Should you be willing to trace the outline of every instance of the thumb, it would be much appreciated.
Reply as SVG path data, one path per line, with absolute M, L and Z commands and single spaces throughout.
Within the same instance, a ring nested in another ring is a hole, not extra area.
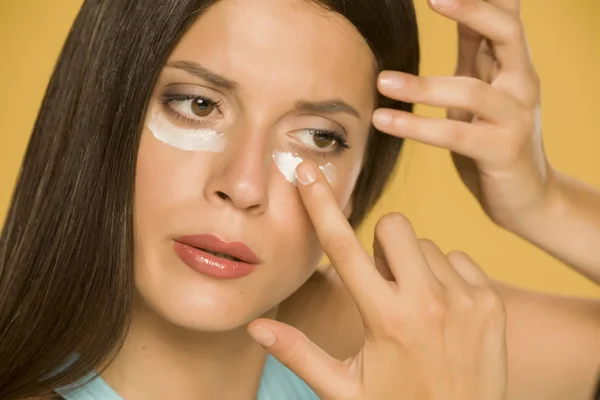
M 340 361 L 332 357 L 310 340 L 296 328 L 277 321 L 261 318 L 250 323 L 248 327 L 248 333 L 271 354 L 308 384 L 320 398 L 346 398 L 343 393 L 348 393 L 353 384 L 348 368 Z

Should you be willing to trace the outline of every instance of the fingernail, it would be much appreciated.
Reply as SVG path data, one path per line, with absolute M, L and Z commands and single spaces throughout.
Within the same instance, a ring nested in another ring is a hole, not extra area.
M 270 347 L 275 343 L 276 339 L 275 335 L 270 331 L 264 327 L 259 325 L 260 326 L 255 326 L 248 329 L 250 336 L 261 345 L 266 348 Z
M 380 74 L 379 81 L 381 86 L 391 90 L 398 90 L 405 86 L 406 79 L 397 73 L 395 72 L 385 72 L 385 71 Z
M 373 117 L 373 123 L 376 125 L 383 126 L 387 126 L 391 125 L 393 118 L 392 114 L 388 111 L 379 109 L 374 112 Z
M 306 162 L 302 162 L 296 169 L 296 177 L 297 181 L 304 185 L 309 185 L 316 181 L 317 177 L 317 172 L 315 166 L 310 163 Z
M 445 7 L 449 7 L 453 6 L 456 2 L 456 0 L 430 0 L 431 2 L 434 6 Z

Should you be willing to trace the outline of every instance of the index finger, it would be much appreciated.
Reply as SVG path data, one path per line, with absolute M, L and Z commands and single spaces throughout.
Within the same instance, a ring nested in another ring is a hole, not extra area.
M 493 42 L 495 56 L 505 70 L 521 70 L 529 68 L 530 60 L 523 27 L 520 18 L 515 14 L 513 2 L 504 1 L 491 2 L 480 0 L 455 0 L 449 3 L 443 3 L 438 0 L 429 0 L 435 11 L 463 24 L 478 33 L 489 39 Z M 502 7 L 497 6 L 497 2 L 502 3 Z
M 329 185 L 320 171 L 312 163 L 304 162 L 297 167 L 297 186 L 301 197 L 322 247 L 338 274 L 362 313 L 372 307 L 377 308 L 375 298 L 384 290 L 389 290 L 389 286 L 376 270 L 370 257 L 362 246 L 353 230 L 336 201 Z
M 520 18 L 521 6 L 521 0 L 485 0 L 488 2 L 495 5 L 500 8 Z

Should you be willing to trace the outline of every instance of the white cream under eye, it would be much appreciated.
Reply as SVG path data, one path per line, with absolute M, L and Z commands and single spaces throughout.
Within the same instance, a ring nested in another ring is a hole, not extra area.
M 273 153 L 273 159 L 280 172 L 287 181 L 295 185 L 296 183 L 296 169 L 304 160 L 297 154 L 289 152 L 279 152 L 277 151 Z M 318 167 L 322 172 L 329 183 L 332 184 L 335 178 L 335 169 L 334 164 L 328 163 Z
M 209 129 L 187 129 L 176 126 L 165 116 L 163 112 L 155 112 L 151 114 L 147 124 L 154 137 L 161 142 L 183 151 L 194 152 L 220 152 L 224 151 L 227 145 L 227 139 L 225 135 L 216 131 Z

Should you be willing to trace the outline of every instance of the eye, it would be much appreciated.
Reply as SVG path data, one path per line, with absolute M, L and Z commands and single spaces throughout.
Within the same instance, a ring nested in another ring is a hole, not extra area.
M 193 121 L 198 121 L 209 116 L 219 109 L 220 104 L 204 96 L 192 95 L 164 95 L 161 101 L 178 117 Z
M 211 114 L 215 107 L 215 103 L 209 102 L 202 98 L 193 99 L 191 105 L 191 110 L 196 116 L 203 117 L 207 116 Z
M 293 135 L 304 145 L 312 150 L 321 153 L 325 153 L 333 151 L 337 151 L 349 148 L 344 136 L 334 131 L 324 130 L 308 129 L 306 130 L 299 131 Z

